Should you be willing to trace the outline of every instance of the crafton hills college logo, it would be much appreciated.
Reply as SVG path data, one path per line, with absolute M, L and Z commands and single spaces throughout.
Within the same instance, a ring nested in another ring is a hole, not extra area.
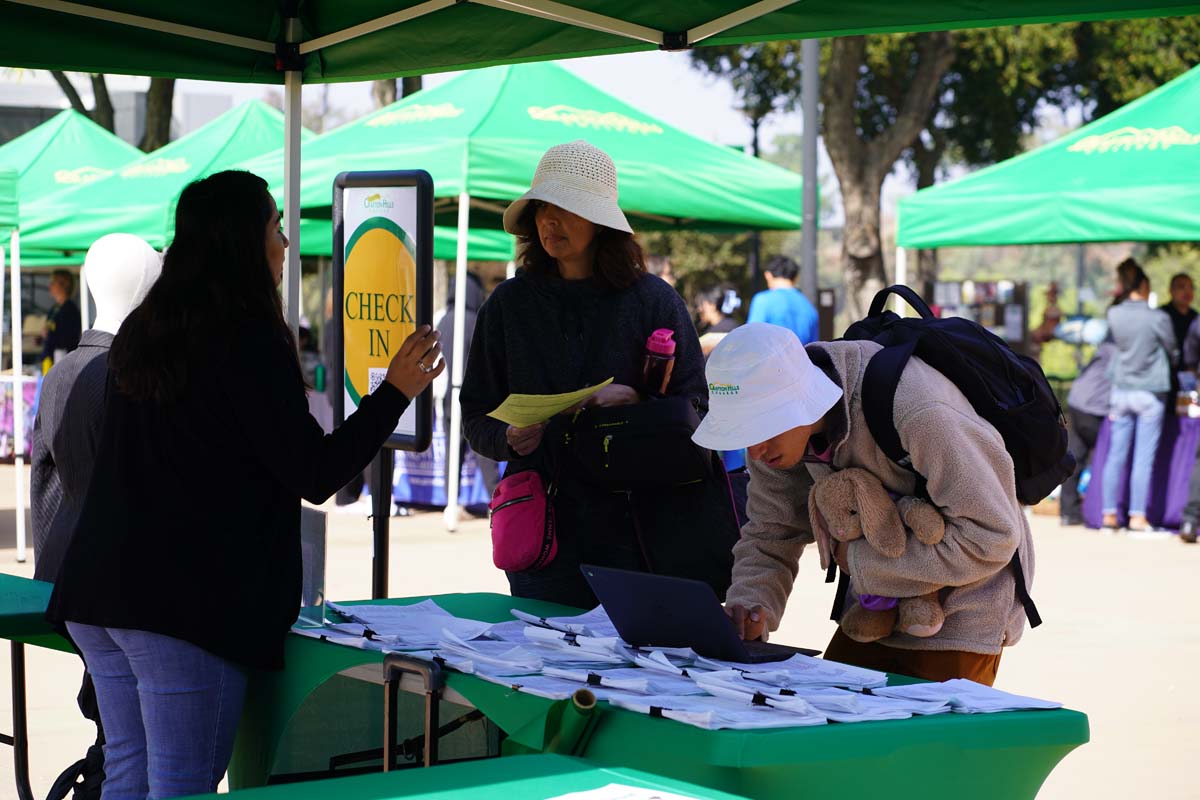
M 138 178 L 161 177 L 176 174 L 186 173 L 191 167 L 190 163 L 184 158 L 164 158 L 160 157 L 138 163 L 122 170 L 119 174 L 124 178 Z
M 737 395 L 740 391 L 740 385 L 735 384 L 719 383 L 709 382 L 708 389 L 710 396 L 732 396 Z
M 575 108 L 567 105 L 560 104 L 548 107 L 530 106 L 527 110 L 531 118 L 541 121 L 558 123 L 571 127 L 607 130 L 642 135 L 660 135 L 665 132 L 658 124 L 640 121 L 616 112 L 603 112 L 592 110 Z
M 1067 147 L 1069 151 L 1090 154 L 1137 150 L 1166 150 L 1172 147 L 1200 145 L 1200 134 L 1192 134 L 1182 127 L 1176 125 L 1165 128 L 1139 128 L 1127 126 L 1102 134 L 1085 137 Z
M 56 184 L 71 185 L 85 184 L 112 175 L 112 170 L 94 166 L 81 166 L 74 169 L 59 169 L 54 172 L 54 180 Z
M 381 114 L 364 123 L 369 127 L 383 127 L 395 125 L 428 122 L 440 119 L 449 119 L 456 118 L 466 111 L 450 102 L 435 105 L 421 104 L 414 104 Z

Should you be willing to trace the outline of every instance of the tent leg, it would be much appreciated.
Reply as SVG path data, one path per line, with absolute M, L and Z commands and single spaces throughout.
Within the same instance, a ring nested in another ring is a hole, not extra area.
M 818 286 L 817 261 L 818 205 L 817 145 L 819 133 L 818 112 L 819 77 L 819 41 L 814 38 L 802 41 L 802 102 L 803 118 L 802 169 L 801 290 L 814 303 L 817 299 Z
M 459 402 L 464 371 L 467 346 L 465 341 L 465 310 L 467 294 L 468 245 L 470 198 L 466 192 L 459 194 L 455 287 L 455 312 L 453 324 L 454 339 L 451 357 L 451 398 L 449 428 L 446 434 L 446 454 L 448 465 L 444 518 L 446 529 L 452 532 L 456 530 L 458 522 L 458 499 L 461 466 L 460 447 L 462 424 Z
M 80 274 L 79 288 L 81 321 L 81 330 L 86 332 L 90 327 L 91 307 L 85 269 L 81 269 Z
M 13 379 L 13 418 L 14 476 L 16 512 L 16 560 L 22 563 L 26 561 L 26 530 L 25 526 L 26 488 L 24 484 L 24 449 L 25 445 L 22 346 L 22 325 L 19 230 L 13 232 L 11 242 L 11 273 L 12 277 L 11 296 Z
M 283 302 L 288 326 L 296 336 L 298 332 L 301 304 L 300 292 L 301 280 L 300 257 L 300 229 L 301 120 L 302 73 L 294 70 L 285 72 L 285 100 L 284 189 L 285 197 L 284 222 L 289 243 L 283 275 Z
M 894 283 L 902 285 L 907 285 L 908 281 L 907 256 L 906 250 L 901 246 L 897 245 L 895 260 L 895 279 Z M 906 304 L 901 298 L 894 296 L 893 301 L 896 312 L 902 315 Z
M 1076 314 L 1081 318 L 1084 314 L 1083 291 L 1086 280 L 1086 245 L 1080 241 L 1077 245 L 1076 284 L 1077 303 Z M 1075 345 L 1075 358 L 1078 371 L 1082 371 L 1084 365 L 1082 336 Z

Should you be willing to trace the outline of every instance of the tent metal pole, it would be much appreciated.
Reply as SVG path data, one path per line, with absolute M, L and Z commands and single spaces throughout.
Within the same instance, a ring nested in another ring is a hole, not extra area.
M 14 231 L 11 240 L 11 273 L 12 277 L 11 298 L 13 378 L 13 420 L 14 478 L 16 513 L 16 560 L 21 563 L 26 561 L 25 497 L 26 491 L 24 476 L 24 449 L 25 445 L 23 376 L 22 327 L 19 231 Z
M 79 286 L 81 325 L 81 330 L 86 332 L 90 327 L 91 307 L 89 296 L 86 273 L 86 268 L 81 268 Z
M 287 323 L 294 337 L 298 335 L 299 320 L 301 307 L 300 289 L 301 281 L 300 248 L 300 204 L 302 105 L 302 71 L 288 70 L 285 74 L 285 102 L 284 185 L 285 203 L 284 216 L 285 232 L 289 242 L 283 274 L 283 302 Z M 295 42 L 299 35 L 299 19 L 291 18 L 286 21 L 286 37 L 289 42 Z
M 457 4 L 458 0 L 430 0 L 418 5 L 390 14 L 302 43 L 299 50 L 302 55 L 376 32 L 435 12 Z
M 687 44 L 693 45 L 713 36 L 724 32 L 734 27 L 756 19 L 783 8 L 794 4 L 800 0 L 762 0 L 687 31 Z
M 1076 284 L 1077 304 L 1076 315 L 1082 317 L 1084 313 L 1083 291 L 1086 280 L 1086 244 L 1080 241 L 1077 245 Z M 1077 371 L 1082 371 L 1084 364 L 1082 335 L 1076 343 L 1075 356 Z
M 166 21 L 87 5 L 59 0 L 8 0 L 14 3 L 70 15 L 78 16 L 205 41 L 266 53 L 275 53 L 275 44 L 271 42 Z
M 664 44 L 664 32 L 653 28 L 614 18 L 548 0 L 469 0 L 473 5 L 483 5 L 584 28 L 646 42 L 657 46 Z
M 818 289 L 817 241 L 818 235 L 818 205 L 817 148 L 819 131 L 818 112 L 819 77 L 819 40 L 807 39 L 802 42 L 802 104 L 803 116 L 802 169 L 801 289 L 810 301 L 816 302 Z
M 453 330 L 454 339 L 451 357 L 451 397 L 449 427 L 446 433 L 446 456 L 448 465 L 444 517 L 446 529 L 452 532 L 456 530 L 458 522 L 458 500 L 461 467 L 460 448 L 462 424 L 459 402 L 465 367 L 465 359 L 468 346 L 464 340 L 467 296 L 468 245 L 470 197 L 467 191 L 459 194 Z

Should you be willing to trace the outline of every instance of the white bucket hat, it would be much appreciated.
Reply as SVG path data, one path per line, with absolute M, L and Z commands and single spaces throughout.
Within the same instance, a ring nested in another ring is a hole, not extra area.
M 693 435 L 693 441 L 703 447 L 714 450 L 736 450 L 758 444 L 795 427 L 813 424 L 823 417 L 842 397 L 842 389 L 813 364 L 795 333 L 785 327 L 764 323 L 749 323 L 728 333 L 711 353 L 706 368 L 710 410 Z
M 598 225 L 633 234 L 633 230 L 618 205 L 618 185 L 615 165 L 607 154 L 584 140 L 576 140 L 569 143 L 551 147 L 542 157 L 535 171 L 530 190 L 508 206 L 503 215 L 503 228 L 509 233 L 516 235 L 527 235 L 531 232 L 519 229 L 519 221 L 528 201 L 539 200 L 558 206 Z

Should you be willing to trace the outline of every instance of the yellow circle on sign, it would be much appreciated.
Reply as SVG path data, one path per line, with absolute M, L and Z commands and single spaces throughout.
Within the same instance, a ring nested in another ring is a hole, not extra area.
M 356 406 L 372 387 L 371 374 L 375 372 L 376 384 L 406 337 L 415 330 L 415 303 L 416 267 L 410 238 L 394 221 L 380 217 L 374 217 L 363 222 L 353 234 L 347 246 L 344 268 L 344 292 L 343 303 L 345 366 L 345 385 Z

